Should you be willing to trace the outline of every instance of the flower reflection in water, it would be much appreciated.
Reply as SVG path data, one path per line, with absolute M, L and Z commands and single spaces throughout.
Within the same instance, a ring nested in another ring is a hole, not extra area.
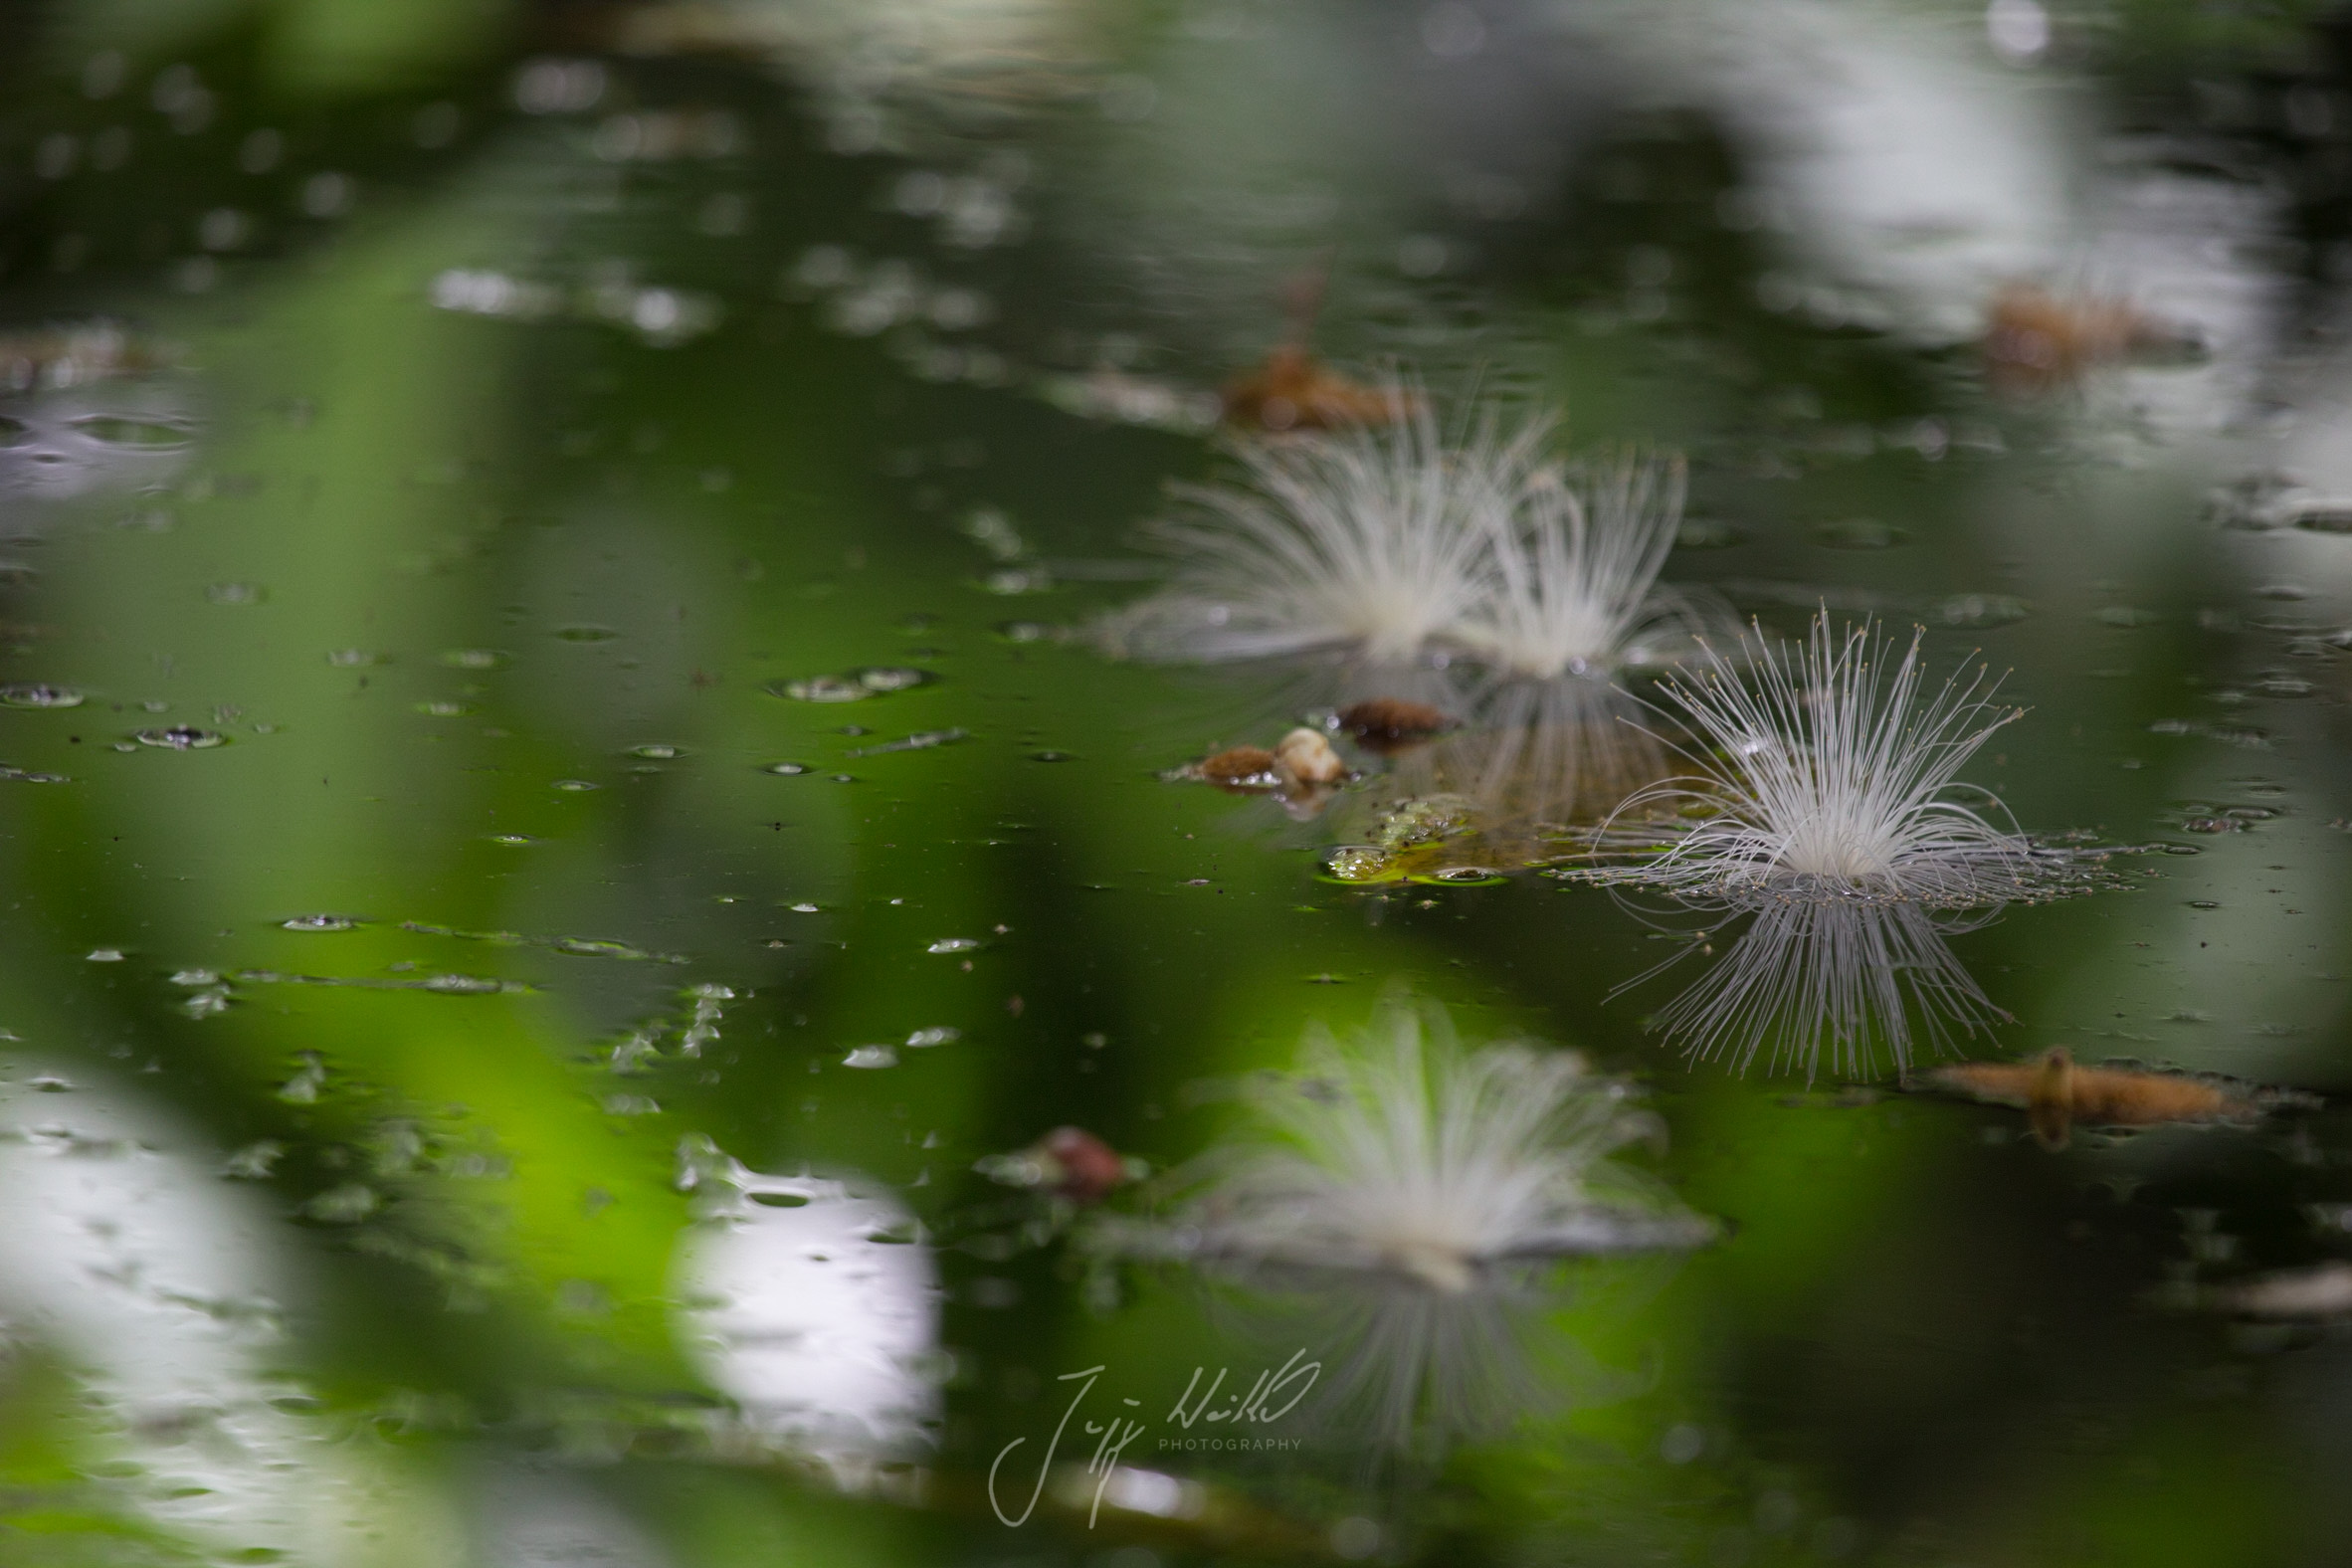
M 1800 1067 L 1810 1078 L 1826 1061 L 1833 1071 L 1859 1076 L 1870 1069 L 1874 1042 L 1883 1045 L 1898 1070 L 1907 1070 L 1918 1044 L 1950 1051 L 1956 1035 L 1973 1036 L 2011 1018 L 1988 998 L 1945 941 L 1946 933 L 1982 924 L 1999 911 L 1944 916 L 1915 902 L 1824 899 L 1804 893 L 1785 896 L 1763 889 L 1717 906 L 1731 909 L 1725 921 L 1700 934 L 1709 939 L 1744 912 L 1753 920 L 1706 971 L 1655 1016 L 1654 1027 L 1697 1058 L 1724 1058 L 1743 1071 L 1768 1046 L 1771 1067 Z M 1630 989 L 1689 955 L 1685 952 L 1620 988 Z
M 1548 681 L 1495 681 L 1453 702 L 1467 721 L 1429 743 L 1397 748 L 1391 769 L 1361 796 L 1362 807 L 1341 830 L 1356 841 L 1333 853 L 1326 865 L 1334 881 L 1370 883 L 1406 877 L 1444 881 L 1498 874 L 1560 858 L 1583 847 L 1578 824 L 1591 825 L 1664 776 L 1671 765 L 1668 749 L 1638 723 L 1642 705 L 1626 692 L 1588 676 L 1571 675 Z
M 1252 1289 L 1260 1308 L 1303 1313 L 1336 1350 L 1327 1409 L 1367 1421 L 1382 1444 L 1408 1448 L 1419 1438 L 1492 1429 L 1548 1395 L 1538 1365 L 1572 1349 L 1544 1331 L 1542 1316 L 1559 1305 L 1561 1261 L 1686 1250 L 1713 1239 L 1714 1225 L 1682 1208 L 1659 1183 L 1611 1157 L 1628 1143 L 1660 1136 L 1660 1122 L 1635 1108 L 1631 1086 L 1590 1074 L 1578 1056 L 1521 1042 L 1463 1048 L 1443 1008 L 1391 996 L 1368 1028 L 1343 1042 L 1319 1025 L 1309 1031 L 1301 1068 L 1259 1099 L 1257 1136 L 1208 1154 L 1185 1174 L 1173 1209 L 1155 1224 L 1105 1227 L 1110 1246 L 1129 1254 L 1182 1260 Z

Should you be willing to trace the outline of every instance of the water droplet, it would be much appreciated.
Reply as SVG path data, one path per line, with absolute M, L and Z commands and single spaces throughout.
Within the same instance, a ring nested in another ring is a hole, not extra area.
M 553 781 L 551 787 L 559 791 L 576 792 L 586 792 L 598 790 L 603 786 L 591 781 L 567 778 Z
M 215 748 L 226 744 L 227 737 L 215 732 L 187 725 L 176 725 L 135 731 L 132 738 L 141 745 L 183 751 Z
M 952 1043 L 963 1038 L 960 1030 L 950 1026 L 937 1026 L 912 1031 L 904 1043 L 910 1048 L 922 1049 Z
M 843 1061 L 843 1066 L 858 1069 L 881 1069 L 895 1066 L 897 1062 L 896 1051 L 889 1045 L 868 1045 L 854 1048 Z
M 507 662 L 508 656 L 501 651 L 487 649 L 459 649 L 444 652 L 440 657 L 440 663 L 453 668 L 483 670 L 499 668 Z
M 575 625 L 558 628 L 553 635 L 559 639 L 575 643 L 599 643 L 617 638 L 621 634 L 610 628 L 593 625 Z
M 241 582 L 223 582 L 208 586 L 206 596 L 211 602 L 221 604 L 250 604 L 262 602 L 266 597 L 266 591 L 261 585 Z
M 2218 900 L 2197 899 L 2187 900 L 2188 907 L 2200 909 L 2211 909 L 2220 908 Z
M 530 846 L 538 842 L 534 837 L 516 834 L 495 834 L 489 836 L 490 842 L 512 847 Z
M 0 686 L 0 703 L 10 707 L 34 709 L 69 708 L 81 705 L 86 699 L 84 693 L 74 688 L 43 684 L 14 684 Z
M 820 912 L 820 905 L 812 902 L 798 902 L 789 906 L 792 911 L 797 912 L 811 913 Z
M 472 704 L 447 699 L 421 701 L 413 705 L 416 711 L 427 716 L 444 717 L 465 716 L 477 711 Z
M 926 951 L 933 954 L 948 954 L 975 951 L 983 945 L 978 939 L 959 937 L 937 939 L 928 944 Z
M 86 960 L 92 962 L 124 962 L 125 956 L 123 949 L 111 947 L 98 947 L 86 954 Z
M 390 662 L 390 656 L 371 651 L 353 648 L 330 651 L 326 656 L 327 662 L 334 667 L 360 667 L 386 664 Z
M 771 693 L 793 700 L 822 703 L 829 703 L 861 700 L 874 694 L 857 682 L 836 677 L 824 676 L 772 684 L 765 688 Z
M 503 983 L 496 979 L 459 974 L 441 974 L 426 978 L 421 989 L 442 994 L 471 995 L 492 994 L 503 990 Z
M 762 765 L 762 771 L 779 776 L 799 776 L 812 771 L 811 765 L 795 762 L 776 762 Z
M 1027 644 L 1050 640 L 1056 635 L 1056 629 L 1046 624 L 1033 621 L 1015 620 L 999 623 L 995 629 L 997 635 L 1005 641 L 1017 644 Z
M 630 748 L 627 754 L 636 757 L 655 760 L 667 760 L 680 758 L 687 754 L 685 748 L 669 743 L 649 743 Z
M 1044 750 L 1029 754 L 1029 760 L 1050 763 L 1056 763 L 1075 760 L 1074 754 L 1057 750 Z
M 355 929 L 362 923 L 359 918 L 327 913 L 315 913 L 294 916 L 279 922 L 282 928 L 292 931 L 314 932 L 335 932 Z

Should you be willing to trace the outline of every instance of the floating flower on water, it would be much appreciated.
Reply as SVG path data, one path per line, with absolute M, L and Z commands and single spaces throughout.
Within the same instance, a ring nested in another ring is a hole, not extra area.
M 1492 537 L 1509 529 L 1507 514 L 1535 465 L 1545 430 L 1539 421 L 1505 435 L 1498 420 L 1487 417 L 1466 444 L 1450 447 L 1425 407 L 1389 427 L 1266 442 L 1236 442 L 1230 448 L 1248 471 L 1248 486 L 1184 487 L 1193 514 L 1162 525 L 1161 542 L 1186 561 L 1174 586 L 1112 619 L 1102 633 L 1113 650 L 1145 658 L 1222 661 L 1345 650 L 1377 662 L 1408 662 L 1449 641 L 1487 591 Z
M 1706 601 L 1656 582 L 1680 530 L 1686 472 L 1679 458 L 1654 459 L 1622 454 L 1571 470 L 1545 464 L 1522 476 L 1509 507 L 1484 507 L 1479 518 L 1491 527 L 1491 582 L 1473 610 L 1452 633 L 1456 641 L 1499 674 L 1543 680 L 1570 674 L 1607 674 L 1622 666 L 1665 662 L 1668 651 L 1702 633 L 1715 615 Z
M 1691 1248 L 1712 1239 L 1714 1229 L 1610 1156 L 1627 1143 L 1656 1136 L 1659 1123 L 1636 1108 L 1628 1085 L 1589 1074 L 1577 1055 L 1516 1043 L 1465 1050 L 1443 1008 L 1391 999 L 1368 1028 L 1344 1044 L 1319 1025 L 1308 1034 L 1302 1070 L 1262 1100 L 1263 1137 L 1209 1157 L 1170 1228 L 1152 1233 L 1151 1250 L 1249 1270 L 1321 1270 L 1384 1274 L 1441 1293 L 1462 1293 L 1515 1263 Z
M 1095 1234 L 1117 1252 L 1187 1261 L 1257 1289 L 1261 1311 L 1308 1318 L 1311 1343 L 1334 1347 L 1321 1409 L 1344 1432 L 1401 1450 L 1421 1439 L 1495 1428 L 1553 1393 L 1553 1376 L 1576 1350 L 1548 1319 L 1561 1304 L 1559 1261 L 1696 1248 L 1717 1231 L 1612 1155 L 1626 1143 L 1655 1136 L 1658 1123 L 1635 1108 L 1627 1085 L 1589 1074 L 1575 1055 L 1519 1043 L 1463 1049 L 1443 1009 L 1391 997 L 1368 1029 L 1343 1043 L 1319 1027 L 1309 1034 L 1301 1069 L 1263 1099 L 1257 1136 L 1201 1160 L 1185 1195 L 1159 1225 L 1105 1224 Z
M 1590 874 L 1596 880 L 1653 885 L 1689 898 L 1736 901 L 1761 892 L 1783 900 L 1908 902 L 1943 908 L 1980 907 L 2055 889 L 2058 857 L 1987 817 L 2002 808 L 1988 795 L 1980 806 L 1951 798 L 1957 773 L 1988 737 L 2023 711 L 1996 705 L 1983 667 L 1964 682 L 1956 675 L 1923 703 L 1919 629 L 1901 654 L 1867 622 L 1836 635 L 1824 610 L 1801 646 L 1775 648 L 1758 629 L 1739 646 L 1752 686 L 1734 662 L 1707 646 L 1705 666 L 1686 678 L 1666 677 L 1659 689 L 1711 749 L 1693 756 L 1701 772 L 1637 793 L 1621 811 L 1673 806 L 1686 824 L 1667 829 L 1663 846 L 1629 866 Z M 1635 830 L 1655 842 L 1659 829 Z
M 2136 1127 L 2175 1123 L 2249 1123 L 2271 1109 L 2304 1100 L 2304 1096 L 2211 1076 L 2148 1069 L 2131 1064 L 2078 1067 L 2064 1047 L 2055 1047 L 2029 1062 L 1961 1064 L 1940 1068 L 1928 1077 L 1931 1083 L 1978 1099 L 2025 1108 L 2036 1136 L 2047 1148 L 2063 1148 L 2073 1126 Z

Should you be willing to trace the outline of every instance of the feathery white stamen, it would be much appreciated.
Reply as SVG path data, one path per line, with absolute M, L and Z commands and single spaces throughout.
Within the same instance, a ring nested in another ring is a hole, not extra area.
M 1490 417 L 1464 447 L 1448 449 L 1427 407 L 1413 405 L 1413 413 L 1386 428 L 1234 443 L 1232 450 L 1249 472 L 1250 486 L 1183 487 L 1177 491 L 1195 510 L 1156 529 L 1161 542 L 1187 562 L 1173 588 L 1112 619 L 1106 634 L 1115 645 L 1144 657 L 1223 661 L 1345 648 L 1375 662 L 1415 660 L 1468 614 L 1483 590 L 1491 511 L 1506 507 L 1544 433 L 1534 424 L 1506 438 Z
M 1661 682 L 1661 691 L 1716 751 L 1695 757 L 1701 772 L 1636 794 L 1623 809 L 1675 805 L 1704 812 L 1653 858 L 1594 878 L 1654 885 L 1689 897 L 1731 896 L 1768 887 L 1776 896 L 1918 902 L 1935 908 L 1980 906 L 2032 893 L 2043 858 L 2022 834 L 1995 825 L 1978 807 L 1949 798 L 1959 770 L 1988 737 L 2022 711 L 1995 705 L 1985 671 L 1951 679 L 1923 704 L 1919 630 L 1899 658 L 1869 622 L 1836 636 L 1824 610 L 1801 646 L 1772 648 L 1759 628 L 1740 645 L 1752 682 L 1709 645 L 1700 671 Z
M 1706 630 L 1699 602 L 1656 583 L 1677 536 L 1687 482 L 1680 459 L 1651 459 L 1624 452 L 1568 471 L 1547 463 L 1522 477 L 1510 507 L 1487 509 L 1480 516 L 1491 528 L 1489 586 L 1453 636 L 1463 647 L 1498 673 L 1541 680 L 1567 675 L 1606 674 L 1624 665 L 1651 663 L 1677 633 L 1684 642 Z

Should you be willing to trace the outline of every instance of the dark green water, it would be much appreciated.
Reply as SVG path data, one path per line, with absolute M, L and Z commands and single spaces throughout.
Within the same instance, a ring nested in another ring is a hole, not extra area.
M 0 12 L 0 1562 L 575 1565 L 1389 1563 L 2322 1563 L 2341 1560 L 2352 1395 L 2338 1300 L 2264 1312 L 2249 1286 L 2346 1258 L 2351 782 L 2339 284 L 2352 103 L 2325 15 L 1925 6 L 798 5 L 489 11 L 348 1 L 164 8 L 60 2 Z M 2033 833 L 2113 848 L 2112 888 L 1961 924 L 1949 949 L 2005 1020 L 1951 1044 L 1969 1059 L 2129 1058 L 2309 1095 L 2254 1122 L 2036 1142 L 2019 1110 L 1902 1090 L 1879 1040 L 1865 1081 L 1693 1060 L 1646 1026 L 1717 950 L 1624 991 L 1677 944 L 1628 899 L 1538 873 L 1342 885 L 1322 871 L 1395 784 L 1383 759 L 1317 818 L 1160 775 L 1351 695 L 1315 670 L 1120 663 L 1079 635 L 1165 570 L 1137 541 L 1171 483 L 1222 475 L 1215 392 L 1282 337 L 1284 289 L 1323 270 L 1316 349 L 1344 366 L 1410 365 L 1444 407 L 1558 405 L 1570 445 L 1631 439 L 1688 454 L 1691 521 L 1666 571 L 1794 636 L 1814 607 L 1922 625 L 1939 672 L 1979 651 L 2028 710 L 1968 767 Z M 1521 1269 L 1470 1309 L 1327 1272 L 1305 1286 L 1106 1253 L 1105 1222 L 1152 1213 L 1149 1185 L 1083 1207 L 988 1174 L 1062 1125 L 1163 1173 L 1248 1136 L 1250 1087 L 1399 993 L 1443 1002 L 1466 1041 L 1533 1036 L 1642 1090 L 1656 1125 L 1616 1160 L 1721 1233 L 1696 1252 Z M 2126 298 L 2193 341 L 2013 385 L 1985 369 L 1986 302 L 2019 279 L 2078 299 Z M 1197 1391 L 1313 1363 L 1321 1388 L 1404 1389 L 1402 1426 L 1309 1399 L 1257 1423 L 1202 1424 Z M 1089 1473 L 1112 1417 L 1136 1429 Z

